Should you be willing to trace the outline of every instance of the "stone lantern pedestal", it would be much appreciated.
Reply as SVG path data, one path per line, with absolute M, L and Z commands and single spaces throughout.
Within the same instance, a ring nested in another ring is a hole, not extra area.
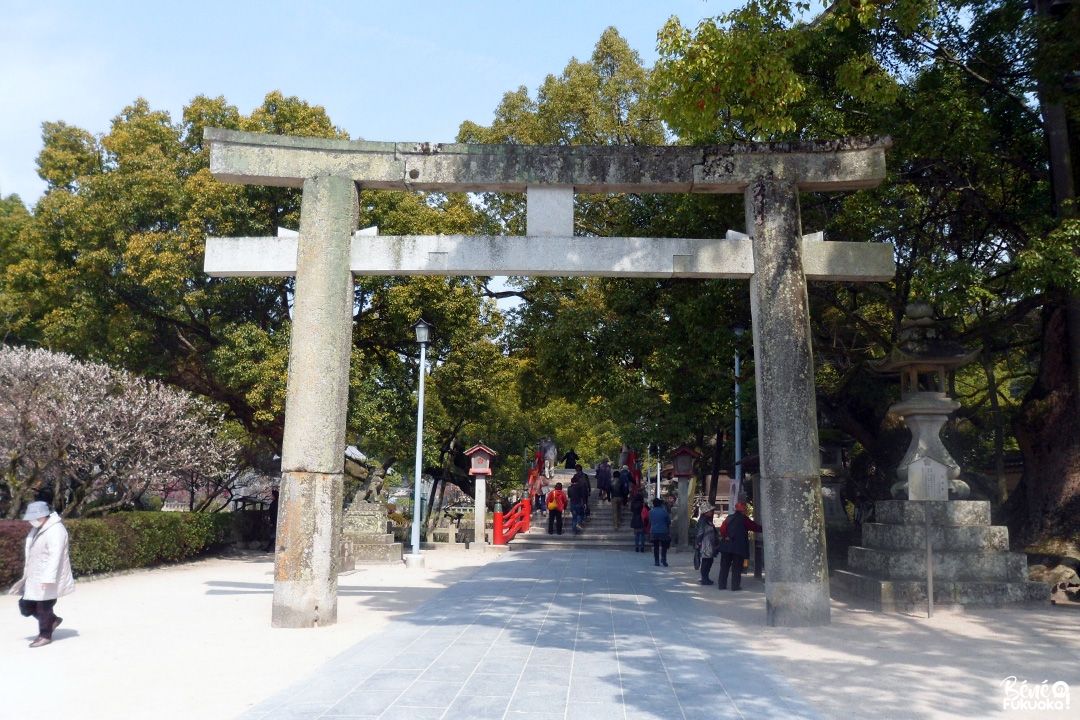
M 961 469 L 940 440 L 940 431 L 951 413 L 960 408 L 960 403 L 950 398 L 943 392 L 914 392 L 890 407 L 890 412 L 900 415 L 911 432 L 912 438 L 907 451 L 897 468 L 896 474 L 899 479 L 891 488 L 891 493 L 895 499 L 922 499 L 910 496 L 913 480 L 921 476 L 926 458 L 935 461 L 944 471 L 947 488 L 951 496 L 957 499 L 966 499 L 970 493 L 970 487 L 960 479 Z
M 344 515 L 342 523 L 342 556 L 355 565 L 372 564 L 393 564 L 402 562 L 402 544 L 394 542 L 394 536 L 388 529 L 387 509 L 384 504 L 377 502 L 369 502 L 357 499 L 350 506 Z

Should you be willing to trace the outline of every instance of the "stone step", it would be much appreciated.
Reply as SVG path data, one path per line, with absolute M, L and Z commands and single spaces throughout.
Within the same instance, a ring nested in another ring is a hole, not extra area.
M 916 612 L 926 608 L 926 583 L 909 580 L 884 580 L 849 571 L 837 570 L 830 580 L 831 594 L 835 599 L 865 603 L 876 609 L 888 612 Z M 1021 604 L 1050 604 L 1050 586 L 1040 582 L 995 582 L 949 581 L 939 582 L 934 580 L 934 604 L 945 607 L 994 607 Z
M 900 500 L 875 502 L 875 522 L 885 524 L 914 525 L 925 525 L 925 505 L 930 504 L 932 523 L 937 526 L 989 526 L 991 521 L 990 516 L 990 503 L 986 501 L 973 501 L 923 502 Z
M 634 537 L 633 533 L 615 532 L 602 532 L 593 530 L 586 526 L 577 536 L 587 535 L 595 540 L 619 542 L 633 542 Z M 562 535 L 551 534 L 547 533 L 546 525 L 544 528 L 526 533 L 518 534 L 514 539 L 523 538 L 534 539 L 571 538 L 576 537 L 567 523 L 564 527 Z
M 618 539 L 628 537 L 633 539 L 633 530 L 626 524 L 620 526 L 619 530 L 615 530 L 611 525 L 598 524 L 595 520 L 587 520 L 584 526 L 584 531 L 595 537 Z M 529 535 L 547 535 L 547 519 L 543 518 L 539 521 L 533 520 L 530 530 L 526 533 L 519 533 L 518 537 Z M 569 517 L 564 519 L 563 525 L 564 533 L 572 533 Z
M 347 551 L 343 553 L 353 565 L 380 564 L 396 564 L 402 562 L 403 552 L 403 546 L 400 542 L 390 544 L 355 544 L 349 547 Z
M 968 552 L 1008 552 L 1008 529 L 1003 526 L 973 525 L 960 526 L 932 526 L 931 531 L 932 546 L 935 551 Z M 889 551 L 904 551 L 925 550 L 925 525 L 913 525 L 889 524 L 876 522 L 862 524 L 862 543 L 865 547 Z
M 603 548 L 632 550 L 634 546 L 634 540 L 633 536 L 613 538 L 605 538 L 591 535 L 587 532 L 575 536 L 565 529 L 563 535 L 528 535 L 518 535 L 509 543 L 513 550 L 542 549 L 546 550 L 568 548 Z
M 935 584 L 939 581 L 980 581 L 1023 582 L 1027 580 L 1027 556 L 1021 553 L 951 552 L 935 552 L 933 558 Z M 885 580 L 926 580 L 926 555 L 924 549 L 896 552 L 864 547 L 851 547 L 848 554 L 849 568 L 853 572 Z

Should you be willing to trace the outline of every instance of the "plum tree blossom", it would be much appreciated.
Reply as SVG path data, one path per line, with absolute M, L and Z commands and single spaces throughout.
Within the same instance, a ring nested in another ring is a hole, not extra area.
M 217 498 L 241 472 L 241 446 L 221 433 L 221 425 L 209 404 L 173 387 L 100 364 L 80 362 L 70 356 L 39 349 L 1 347 L 0 352 L 0 507 L 8 518 L 16 517 L 24 504 L 40 497 L 48 499 L 63 516 L 97 516 L 137 501 L 148 492 L 160 493 L 165 487 L 190 487 L 193 499 L 203 485 Z

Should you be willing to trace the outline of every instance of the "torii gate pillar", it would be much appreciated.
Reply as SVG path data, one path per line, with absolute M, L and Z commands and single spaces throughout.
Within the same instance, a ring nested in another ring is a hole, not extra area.
M 352 335 L 354 282 L 349 263 L 351 236 L 358 223 L 358 197 L 355 182 L 349 177 L 320 176 L 304 179 L 287 384 L 272 615 L 272 627 L 310 627 L 334 624 L 337 618 L 337 584 L 343 489 L 344 456 Z
M 759 434 L 761 518 L 766 537 L 765 548 L 767 625 L 771 626 L 812 626 L 830 623 L 830 601 L 821 488 L 814 374 L 807 287 L 802 260 L 802 236 L 797 184 L 770 174 L 757 179 L 748 186 L 745 196 L 747 233 L 752 237 L 756 273 L 751 279 L 751 294 Z

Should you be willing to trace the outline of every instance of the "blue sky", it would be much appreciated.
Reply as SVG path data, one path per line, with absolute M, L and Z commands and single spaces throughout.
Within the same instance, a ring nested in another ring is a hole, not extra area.
M 197 0 L 182 2 L 65 2 L 0 0 L 0 195 L 16 193 L 32 204 L 45 189 L 33 166 L 40 147 L 40 124 L 59 119 L 97 133 L 106 131 L 111 119 L 138 96 L 178 117 L 183 104 L 198 94 L 223 95 L 246 114 L 274 89 L 325 106 L 333 122 L 358 139 L 401 141 L 450 141 L 465 118 L 487 125 L 503 93 L 524 85 L 534 91 L 548 73 L 559 73 L 571 57 L 587 58 L 603 30 L 613 24 L 649 64 L 656 60 L 655 34 L 672 14 L 691 26 L 735 7 L 733 0 L 548 0 L 543 2 L 443 0 L 323 2 L 205 2 Z

